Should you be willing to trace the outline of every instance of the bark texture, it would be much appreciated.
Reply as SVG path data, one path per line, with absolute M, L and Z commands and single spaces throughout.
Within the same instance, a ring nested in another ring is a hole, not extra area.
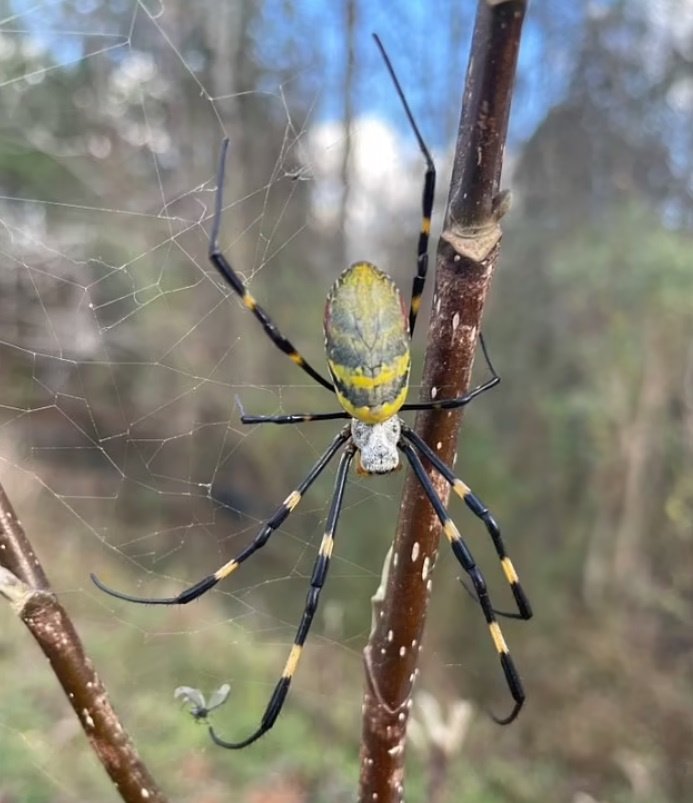
M 499 252 L 501 233 L 499 222 L 508 205 L 509 197 L 498 190 L 522 25 L 527 2 L 516 0 L 494 2 L 481 0 L 478 7 L 464 93 L 450 193 L 436 259 L 433 307 L 428 335 L 421 400 L 461 397 L 468 389 L 484 303 Z M 411 472 L 407 475 L 401 512 L 389 564 L 383 578 L 382 593 L 374 601 L 374 626 L 365 653 L 366 679 L 361 760 L 360 800 L 396 803 L 404 799 L 404 759 L 407 723 L 427 610 L 433 567 L 437 557 L 440 529 L 435 513 Z M 418 414 L 415 429 L 448 465 L 454 463 L 462 414 L 457 411 L 432 411 Z M 431 480 L 443 500 L 447 500 L 448 486 L 432 473 Z

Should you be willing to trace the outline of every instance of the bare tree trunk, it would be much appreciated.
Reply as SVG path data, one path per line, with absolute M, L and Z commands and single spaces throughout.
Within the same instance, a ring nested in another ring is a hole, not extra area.
M 652 476 L 657 474 L 655 462 L 657 452 L 656 445 L 659 434 L 658 421 L 669 394 L 666 378 L 666 367 L 655 322 L 650 325 L 645 337 L 643 374 L 634 419 L 623 434 L 623 447 L 625 459 L 624 483 L 620 517 L 616 530 L 613 560 L 613 576 L 625 591 L 633 592 L 633 579 L 644 565 L 640 555 L 640 547 L 644 535 L 648 530 L 647 507 L 651 497 L 648 491 Z
M 92 664 L 67 613 L 51 589 L 47 578 L 1 485 L 0 487 L 0 594 L 8 600 L 16 613 L 30 631 L 46 656 L 72 707 L 94 751 L 109 775 L 122 799 L 130 803 L 165 803 L 166 799 L 137 753 L 128 735 L 112 707 L 105 689 Z
M 422 393 L 424 399 L 460 396 L 468 389 L 483 305 L 499 251 L 501 234 L 499 221 L 504 205 L 498 191 L 520 36 L 526 5 L 522 0 L 479 1 L 467 74 L 452 178 L 443 231 L 437 250 L 434 302 L 428 336 Z M 364 697 L 363 740 L 361 755 L 360 800 L 393 803 L 404 799 L 404 753 L 410 698 L 416 674 L 430 588 L 430 570 L 436 561 L 440 529 L 437 517 L 411 471 L 406 478 L 401 514 L 388 570 L 383 580 L 383 596 L 374 610 L 374 627 L 365 654 L 367 681 Z M 460 412 L 434 411 L 417 415 L 416 430 L 445 462 L 454 463 L 461 416 Z M 448 488 L 436 475 L 430 477 L 442 499 L 447 500 Z

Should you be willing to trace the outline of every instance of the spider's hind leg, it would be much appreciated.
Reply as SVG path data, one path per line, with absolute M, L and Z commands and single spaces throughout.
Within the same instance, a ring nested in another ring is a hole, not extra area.
M 240 298 L 244 306 L 252 313 L 262 326 L 265 333 L 278 349 L 288 356 L 294 363 L 321 385 L 330 391 L 334 391 L 333 385 L 307 362 L 294 346 L 282 333 L 266 312 L 249 292 L 241 278 L 223 254 L 218 244 L 223 204 L 223 188 L 225 169 L 229 140 L 224 138 L 219 161 L 214 215 L 208 249 L 208 257 L 224 280 Z
M 418 145 L 420 151 L 426 163 L 426 169 L 422 194 L 422 218 L 417 247 L 416 270 L 412 285 L 409 315 L 409 335 L 413 335 L 427 276 L 429 257 L 428 253 L 431 225 L 431 218 L 435 197 L 436 169 L 429 150 L 424 141 L 397 76 L 387 53 L 380 39 L 376 34 L 372 34 L 383 59 Z

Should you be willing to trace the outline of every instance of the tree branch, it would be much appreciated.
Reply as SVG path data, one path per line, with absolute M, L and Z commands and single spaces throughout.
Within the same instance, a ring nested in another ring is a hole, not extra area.
M 46 656 L 95 752 L 111 778 L 123 800 L 129 803 L 166 803 L 166 799 L 145 767 L 111 705 L 105 689 L 92 664 L 67 613 L 51 590 L 49 582 L 3 489 L 0 484 L 0 591 L 32 634 Z
M 422 399 L 460 397 L 468 388 L 484 302 L 499 252 L 501 233 L 499 221 L 507 206 L 508 196 L 498 191 L 520 36 L 526 5 L 524 0 L 479 0 L 467 74 L 449 198 L 437 253 L 433 310 L 429 328 L 423 380 Z M 413 474 L 408 472 L 400 518 L 390 561 L 383 578 L 383 592 L 374 603 L 374 628 L 364 654 L 367 680 L 364 696 L 363 741 L 361 756 L 360 800 L 393 803 L 403 800 L 404 752 L 409 707 L 426 617 L 431 571 L 437 556 L 440 531 L 438 520 Z M 454 463 L 461 416 L 460 411 L 432 411 L 418 414 L 415 429 L 448 465 Z M 430 479 L 445 502 L 449 487 L 435 475 Z

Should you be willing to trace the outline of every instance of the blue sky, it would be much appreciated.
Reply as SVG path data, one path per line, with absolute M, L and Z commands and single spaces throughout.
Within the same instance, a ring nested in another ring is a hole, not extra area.
M 380 116 L 401 132 L 408 127 L 370 34 L 377 31 L 388 49 L 415 114 L 431 148 L 444 147 L 454 133 L 476 6 L 475 0 L 451 2 L 411 0 L 383 2 L 359 1 L 357 5 L 354 41 L 357 68 L 353 99 L 356 115 Z M 306 0 L 292 4 L 282 0 L 265 0 L 254 28 L 258 61 L 269 71 L 266 76 L 267 87 L 276 90 L 276 78 L 270 70 L 294 71 L 298 79 L 313 89 L 318 100 L 314 113 L 317 123 L 341 118 L 346 60 L 345 5 L 328 0 Z M 5 15 L 4 30 L 29 30 L 60 64 L 78 65 L 86 50 L 94 50 L 95 41 L 105 46 L 128 40 L 134 13 L 144 20 L 143 6 L 159 13 L 157 18 L 164 26 L 167 21 L 166 2 L 138 4 L 135 0 L 112 0 L 107 4 L 92 0 L 71 3 L 69 19 L 64 19 L 65 4 L 59 0 L 36 4 L 30 0 L 14 0 L 11 5 L 14 15 Z M 523 34 L 518 85 L 511 119 L 510 144 L 526 138 L 565 90 L 568 65 L 554 55 L 554 62 L 547 68 L 541 28 L 532 17 L 531 5 Z M 567 35 L 579 35 L 583 12 L 580 5 L 564 0 L 556 8 Z M 440 107 L 448 110 L 445 120 L 438 119 Z M 118 58 L 125 51 L 114 49 L 111 57 Z

